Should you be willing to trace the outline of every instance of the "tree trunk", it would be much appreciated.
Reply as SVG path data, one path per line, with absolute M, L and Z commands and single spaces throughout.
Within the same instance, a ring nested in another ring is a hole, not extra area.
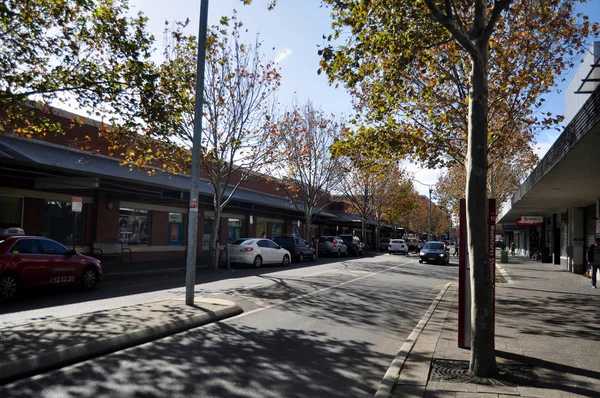
M 219 266 L 219 260 L 220 254 L 219 247 L 217 239 L 218 239 L 218 235 L 220 224 L 220 218 L 221 212 L 219 208 L 215 209 L 213 224 L 211 231 L 210 243 L 210 247 L 213 255 L 212 259 L 213 263 L 213 269 L 217 270 Z
M 361 217 L 361 232 L 362 238 L 361 238 L 365 246 L 366 247 L 367 247 L 366 234 L 366 221 L 364 217 Z
M 477 56 L 472 55 L 471 85 L 469 107 L 469 129 L 467 159 L 466 211 L 468 253 L 469 257 L 471 288 L 471 323 L 472 327 L 470 373 L 476 376 L 483 377 L 493 377 L 497 371 L 495 356 L 493 305 L 487 239 L 488 235 L 487 218 L 488 201 L 486 193 L 487 171 L 487 136 L 488 130 L 487 112 L 488 91 L 487 78 L 487 43 L 478 45 L 479 52 Z

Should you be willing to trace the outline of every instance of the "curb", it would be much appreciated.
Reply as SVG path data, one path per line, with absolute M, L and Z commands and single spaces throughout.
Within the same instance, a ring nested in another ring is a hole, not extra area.
M 30 357 L 0 365 L 0 384 L 5 384 L 19 379 L 87 360 L 96 357 L 139 345 L 175 334 L 197 327 L 238 315 L 243 312 L 241 306 L 226 300 L 219 300 L 228 307 L 214 311 L 206 310 L 201 314 L 184 319 L 172 321 L 159 326 L 149 327 L 115 337 L 97 340 L 45 353 L 35 357 Z
M 159 274 L 163 274 L 181 272 L 185 272 L 187 268 L 183 267 L 179 267 L 175 268 L 167 268 L 152 270 L 130 271 L 116 272 L 112 272 L 104 273 L 103 278 L 104 279 L 108 278 L 109 279 L 123 277 L 129 277 L 149 275 Z M 208 269 L 209 267 L 205 266 L 201 267 L 197 265 L 196 271 Z
M 398 379 L 402 368 L 408 357 L 415 345 L 420 335 L 429 321 L 448 289 L 453 282 L 448 282 L 438 294 L 422 318 L 399 350 L 383 378 L 374 396 L 376 398 L 389 398 Z
M 512 278 L 511 278 L 507 272 L 500 264 L 496 263 L 496 267 L 505 279 L 507 284 L 512 284 L 513 282 Z

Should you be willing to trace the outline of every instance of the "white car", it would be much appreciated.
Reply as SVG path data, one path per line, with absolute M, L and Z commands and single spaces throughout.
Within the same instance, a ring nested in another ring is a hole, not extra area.
M 258 268 L 265 264 L 279 264 L 286 266 L 290 264 L 291 255 L 289 251 L 283 248 L 273 241 L 269 239 L 259 238 L 241 238 L 232 242 L 229 249 L 231 263 L 248 264 Z
M 406 254 L 408 253 L 408 247 L 404 240 L 402 239 L 390 239 L 390 242 L 388 248 L 388 253 L 391 254 L 397 253 Z

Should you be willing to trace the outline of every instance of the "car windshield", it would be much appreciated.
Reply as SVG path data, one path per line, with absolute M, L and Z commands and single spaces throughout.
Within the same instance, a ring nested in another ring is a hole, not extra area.
M 441 250 L 445 249 L 444 248 L 444 244 L 442 243 L 427 243 L 425 246 L 426 249 Z
M 352 242 L 353 238 L 352 240 L 352 236 L 341 236 L 342 240 L 345 242 Z
M 249 245 L 251 244 L 253 240 L 249 239 L 237 239 L 230 244 L 233 245 Z
M 319 238 L 319 242 L 324 242 L 328 241 L 329 242 L 333 242 L 334 240 L 335 239 L 331 236 L 327 237 L 321 237 Z
M 392 242 L 390 243 L 396 243 L 401 244 L 405 242 L 402 240 L 395 239 L 390 241 Z
M 273 240 L 276 242 L 276 243 L 282 246 L 293 246 L 294 244 L 294 239 L 291 237 L 278 237 Z

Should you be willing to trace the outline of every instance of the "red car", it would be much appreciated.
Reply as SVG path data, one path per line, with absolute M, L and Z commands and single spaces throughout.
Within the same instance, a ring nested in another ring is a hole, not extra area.
M 24 288 L 31 288 L 40 286 L 59 285 L 71 285 L 80 284 L 83 289 L 88 290 L 94 288 L 97 283 L 102 280 L 103 273 L 100 260 L 80 254 L 51 239 L 33 236 L 12 236 L 0 241 L 0 299 L 8 299 L 14 297 Z

